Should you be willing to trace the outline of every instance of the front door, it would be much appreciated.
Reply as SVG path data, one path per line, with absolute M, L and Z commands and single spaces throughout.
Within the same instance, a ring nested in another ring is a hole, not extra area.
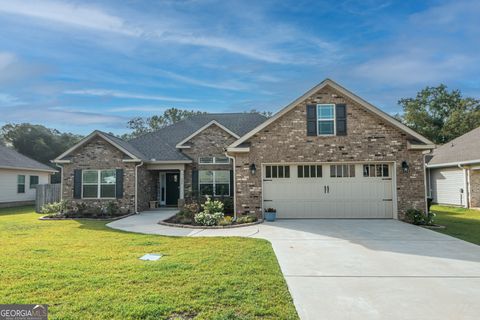
M 166 173 L 166 205 L 169 206 L 176 206 L 178 205 L 179 193 L 179 173 Z

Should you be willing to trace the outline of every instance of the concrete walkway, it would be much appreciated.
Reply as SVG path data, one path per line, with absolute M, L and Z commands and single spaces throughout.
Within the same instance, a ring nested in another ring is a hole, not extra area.
M 450 319 L 455 320 L 478 319 L 480 314 L 480 247 L 439 233 L 393 220 L 345 220 L 335 219 L 313 220 L 283 220 L 242 228 L 213 230 L 174 228 L 158 225 L 157 221 L 173 214 L 173 212 L 148 212 L 110 223 L 108 227 L 135 232 L 175 236 L 238 236 L 268 239 L 272 245 L 301 319 L 416 319 L 429 320 Z

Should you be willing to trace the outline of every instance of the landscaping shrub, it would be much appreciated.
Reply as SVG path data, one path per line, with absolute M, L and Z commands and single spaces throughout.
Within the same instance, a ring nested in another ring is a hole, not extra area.
M 41 208 L 41 212 L 47 214 L 54 214 L 63 212 L 66 209 L 67 205 L 66 201 L 63 200 L 59 202 L 49 203 L 51 204 L 46 204 Z
M 244 216 L 238 217 L 236 222 L 239 224 L 252 223 L 258 221 L 258 220 L 257 216 L 253 215 L 246 215 Z
M 218 225 L 223 226 L 231 225 L 233 222 L 233 218 L 230 216 L 225 216 L 223 219 L 218 222 Z
M 424 212 L 418 209 L 408 209 L 406 212 L 406 216 L 409 222 L 410 222 L 416 225 L 434 225 L 434 221 L 435 213 L 431 212 L 430 212 L 426 215 L 425 216 Z
M 210 226 L 217 225 L 219 221 L 221 221 L 224 217 L 223 208 L 223 203 L 217 200 L 213 200 L 208 197 L 205 203 L 201 205 L 203 211 L 195 215 L 194 219 L 196 223 L 202 225 L 206 226 Z

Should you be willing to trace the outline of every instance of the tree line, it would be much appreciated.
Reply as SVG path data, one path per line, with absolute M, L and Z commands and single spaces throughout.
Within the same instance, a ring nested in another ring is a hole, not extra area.
M 471 130 L 480 126 L 480 100 L 470 97 L 464 97 L 459 90 L 450 90 L 443 84 L 436 87 L 427 87 L 418 92 L 415 97 L 399 99 L 398 104 L 402 107 L 403 113 L 395 115 L 398 120 L 437 144 L 443 144 Z M 1 127 L 0 136 L 0 144 L 9 146 L 23 154 L 42 163 L 52 166 L 50 161 L 78 142 L 83 136 L 73 133 L 63 132 L 40 125 L 27 123 L 15 124 L 10 123 Z M 199 111 L 173 108 L 169 108 L 162 114 L 144 118 L 136 117 L 128 121 L 126 127 L 131 131 L 118 137 L 128 140 L 153 131 L 157 130 L 191 116 L 204 113 Z M 268 117 L 272 116 L 272 112 L 263 112 L 252 110 L 248 112 L 260 113 Z

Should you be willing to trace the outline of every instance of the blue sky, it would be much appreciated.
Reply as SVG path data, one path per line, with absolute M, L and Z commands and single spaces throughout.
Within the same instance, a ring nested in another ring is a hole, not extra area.
M 0 125 L 9 122 L 28 122 L 42 124 L 62 130 L 85 134 L 97 128 L 116 133 L 127 133 L 126 123 L 131 117 L 158 114 L 170 107 L 196 109 L 211 112 L 235 112 L 253 109 L 276 111 L 325 78 L 331 78 L 389 113 L 399 113 L 398 99 L 414 95 L 423 86 L 444 83 L 471 96 L 480 98 L 480 1 L 379 1 L 375 0 L 301 1 L 222 1 L 198 0 L 140 1 L 80 1 L 0 0 Z

